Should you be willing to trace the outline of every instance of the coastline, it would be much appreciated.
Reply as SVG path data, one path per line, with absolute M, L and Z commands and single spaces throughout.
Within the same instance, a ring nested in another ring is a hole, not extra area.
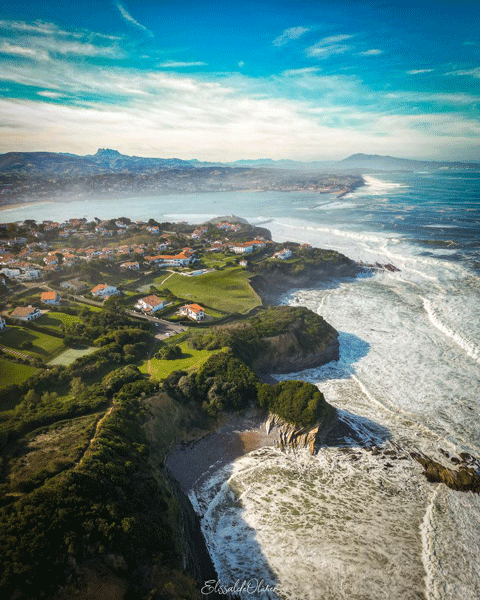
M 54 204 L 55 202 L 51 200 L 44 200 L 40 201 L 30 201 L 23 203 L 1 204 L 0 207 L 0 211 L 13 210 L 24 208 L 41 204 Z
M 268 434 L 265 427 L 266 417 L 258 411 L 250 411 L 243 415 L 230 415 L 225 418 L 225 422 L 215 431 L 205 436 L 191 442 L 184 442 L 176 445 L 166 457 L 165 463 L 169 472 L 179 484 L 186 495 L 200 486 L 211 476 L 212 467 L 218 471 L 238 459 L 255 450 L 265 447 L 274 447 L 279 440 L 278 430 L 274 428 Z

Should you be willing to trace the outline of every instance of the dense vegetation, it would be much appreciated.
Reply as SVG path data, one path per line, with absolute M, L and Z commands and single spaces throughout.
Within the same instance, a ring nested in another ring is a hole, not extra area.
M 322 317 L 303 307 L 294 308 L 285 306 L 283 307 L 271 307 L 246 320 L 223 326 L 213 327 L 205 332 L 197 332 L 192 335 L 192 344 L 194 348 L 205 348 L 212 350 L 227 347 L 231 348 L 235 355 L 247 364 L 251 365 L 257 356 L 268 347 L 267 339 L 284 333 L 291 332 L 295 335 L 299 348 L 306 354 L 320 342 L 322 342 L 335 331 Z
M 258 403 L 291 424 L 304 427 L 310 427 L 323 420 L 327 412 L 331 411 L 331 406 L 326 402 L 324 396 L 313 384 L 302 381 L 285 381 L 274 385 L 262 384 L 258 389 Z
M 78 565 L 100 555 L 118 563 L 117 567 L 128 580 L 132 597 L 164 597 L 151 591 L 155 582 L 145 579 L 145 569 L 157 565 L 171 569 L 181 569 L 178 523 L 178 508 L 175 498 L 170 491 L 166 475 L 159 472 L 154 474 L 149 459 L 149 448 L 141 425 L 142 409 L 138 399 L 155 392 L 155 385 L 140 379 L 121 386 L 112 396 L 113 410 L 105 419 L 88 451 L 75 468 L 51 478 L 43 485 L 19 500 L 4 507 L 0 512 L 0 528 L 2 539 L 0 550 L 1 561 L 4 568 L 0 583 L 3 595 L 8 598 L 16 591 L 17 597 L 32 599 L 50 595 L 64 580 L 74 582 L 79 573 Z M 122 374 L 118 373 L 110 378 L 109 395 L 116 388 Z M 184 589 L 178 589 L 188 598 L 194 596 Z M 187 586 L 193 588 L 191 581 Z

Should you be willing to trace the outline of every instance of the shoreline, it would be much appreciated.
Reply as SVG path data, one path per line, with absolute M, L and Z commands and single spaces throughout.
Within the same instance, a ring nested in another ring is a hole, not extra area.
M 186 495 L 200 487 L 212 474 L 212 469 L 219 471 L 240 458 L 255 450 L 266 447 L 274 447 L 279 440 L 278 432 L 275 427 L 268 435 L 265 426 L 265 416 L 257 411 L 249 411 L 244 415 L 227 415 L 224 422 L 217 430 L 191 442 L 182 442 L 174 447 L 164 461 L 169 472 L 179 484 Z
M 29 201 L 24 203 L 20 203 L 4 204 L 0 205 L 0 211 L 13 210 L 24 208 L 41 204 L 54 204 L 55 202 L 51 200 L 44 200 L 42 201 Z

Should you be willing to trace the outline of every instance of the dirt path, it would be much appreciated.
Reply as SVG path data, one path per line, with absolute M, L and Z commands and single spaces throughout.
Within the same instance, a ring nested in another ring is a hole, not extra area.
M 105 414 L 98 420 L 96 424 L 94 433 L 85 451 L 82 456 L 77 462 L 73 468 L 74 469 L 78 469 L 86 457 L 91 453 L 91 449 L 92 445 L 96 439 L 100 430 L 101 426 L 103 422 L 111 413 L 115 405 L 113 401 L 112 402 Z

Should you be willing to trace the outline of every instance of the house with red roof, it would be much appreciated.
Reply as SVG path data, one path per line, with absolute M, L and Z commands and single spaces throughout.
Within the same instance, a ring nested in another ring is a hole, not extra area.
M 120 294 L 120 292 L 115 286 L 106 284 L 98 284 L 90 292 L 93 296 L 105 299 L 111 296 Z
M 155 295 L 149 295 L 149 296 L 139 299 L 135 306 L 139 310 L 141 310 L 146 313 L 154 313 L 159 310 L 163 308 L 167 305 L 167 301 Z
M 61 299 L 58 293 L 54 291 L 45 291 L 47 292 L 42 292 L 40 298 L 42 303 L 48 304 L 51 305 L 56 305 L 60 303 Z
M 199 305 L 194 303 L 194 304 L 185 305 L 179 309 L 178 314 L 186 316 L 191 319 L 197 321 L 203 320 L 205 317 L 205 309 Z
M 27 307 L 17 307 L 10 313 L 10 317 L 18 320 L 27 321 L 31 321 L 41 316 L 41 311 L 36 307 L 30 305 Z

